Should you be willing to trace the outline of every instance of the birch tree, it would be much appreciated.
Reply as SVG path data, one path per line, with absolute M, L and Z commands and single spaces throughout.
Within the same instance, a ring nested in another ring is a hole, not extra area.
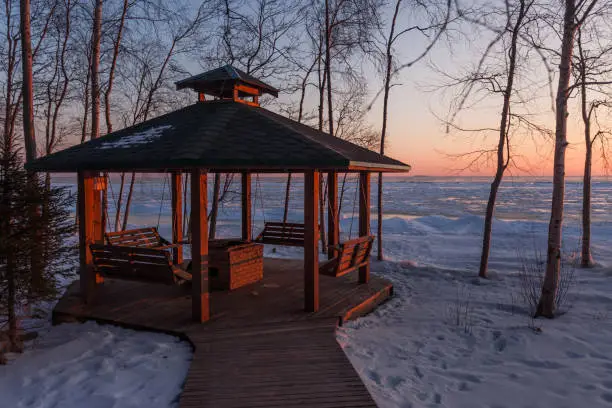
M 565 155 L 568 144 L 567 131 L 568 101 L 570 97 L 571 67 L 575 43 L 575 36 L 576 32 L 597 5 L 600 0 L 563 0 L 563 15 L 558 78 L 555 106 L 555 136 L 553 174 L 553 187 L 551 205 L 551 213 L 548 232 L 546 270 L 540 297 L 535 315 L 553 318 L 555 314 L 556 300 L 559 282 L 561 256 L 562 230 L 564 210 L 565 176 Z M 604 7 L 611 5 L 602 1 Z

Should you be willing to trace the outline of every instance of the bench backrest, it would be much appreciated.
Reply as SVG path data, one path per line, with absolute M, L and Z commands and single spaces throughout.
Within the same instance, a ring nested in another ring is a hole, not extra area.
M 373 236 L 364 236 L 341 243 L 339 247 L 331 269 L 326 274 L 334 276 L 341 276 L 351 272 L 367 264 L 372 247 L 373 241 Z
M 150 227 L 146 228 L 143 228 L 106 233 L 105 236 L 108 244 L 112 245 L 134 247 L 142 247 L 146 248 L 162 246 L 164 241 L 155 227 Z
M 170 284 L 174 284 L 176 279 L 172 269 L 172 263 L 168 251 L 139 247 L 130 247 L 111 245 L 91 244 L 90 247 L 93 257 L 93 262 L 97 272 L 104 276 L 113 278 Z
M 297 223 L 265 222 L 263 230 L 256 239 L 255 241 L 261 242 L 265 244 L 292 246 L 304 246 L 304 231 L 305 229 L 304 224 Z

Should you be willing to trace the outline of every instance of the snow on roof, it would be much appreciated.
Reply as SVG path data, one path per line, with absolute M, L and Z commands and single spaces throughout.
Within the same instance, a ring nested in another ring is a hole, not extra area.
M 138 145 L 150 143 L 161 136 L 165 130 L 173 128 L 173 125 L 163 125 L 154 127 L 129 135 L 120 138 L 120 139 L 102 143 L 98 148 L 100 149 L 121 148 L 129 148 Z

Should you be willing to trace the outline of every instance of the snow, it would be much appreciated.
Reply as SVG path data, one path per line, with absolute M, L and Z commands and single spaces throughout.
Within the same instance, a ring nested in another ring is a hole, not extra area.
M 171 336 L 127 330 L 111 326 L 102 326 L 89 322 L 82 324 L 65 324 L 54 327 L 27 349 L 25 353 L 5 366 L 0 366 L 0 406 L 15 408 L 29 407 L 43 408 L 50 407 L 76 408 L 83 407 L 98 408 L 165 407 L 178 406 L 178 397 L 191 360 L 191 349 L 189 345 Z
M 418 179 L 385 177 L 385 217 L 383 221 L 386 262 L 373 262 L 372 271 L 393 281 L 396 296 L 371 314 L 343 326 L 336 336 L 380 407 L 545 407 L 612 407 L 612 214 L 607 210 L 612 183 L 602 179 L 593 183 L 593 254 L 598 266 L 589 270 L 578 269 L 562 315 L 555 320 L 529 319 L 528 306 L 521 298 L 521 258 L 533 263 L 534 254 L 545 249 L 551 184 L 546 179 L 508 179 L 501 188 L 494 226 L 490 263 L 490 280 L 477 279 L 484 211 L 489 179 Z M 63 325 L 49 329 L 25 354 L 0 369 L 0 394 L 8 406 L 75 407 L 171 406 L 175 403 L 190 360 L 189 346 L 168 336 L 127 330 L 90 323 L 83 325 Z M 130 226 L 159 226 L 162 235 L 170 236 L 170 207 L 167 180 L 145 178 L 138 180 Z M 254 231 L 260 230 L 264 221 L 281 220 L 285 178 L 263 178 L 254 182 Z M 579 224 L 581 183 L 569 179 L 566 188 L 564 247 L 568 255 L 578 246 L 581 233 Z M 230 194 L 231 200 L 220 209 L 218 237 L 238 236 L 240 229 L 240 195 Z M 355 179 L 349 175 L 340 218 L 343 239 L 356 235 L 357 224 L 352 203 L 355 196 Z M 298 177 L 293 179 L 289 221 L 302 220 L 302 180 Z M 266 246 L 265 256 L 300 257 L 302 249 Z M 64 182 L 72 188 L 72 179 Z M 373 216 L 372 230 L 377 227 Z
M 122 148 L 128 148 L 149 143 L 162 136 L 164 131 L 173 127 L 172 125 L 165 125 L 154 127 L 122 137 L 116 140 L 104 142 L 98 147 L 99 149 Z
M 492 279 L 482 280 L 477 277 L 483 222 L 479 207 L 467 213 L 441 215 L 392 215 L 384 220 L 385 246 L 389 261 L 373 263 L 373 271 L 392 279 L 396 297 L 370 315 L 348 324 L 339 330 L 338 339 L 381 407 L 606 407 L 612 405 L 612 233 L 610 216 L 600 211 L 606 204 L 605 193 L 611 185 L 603 182 L 595 193 L 597 219 L 593 224 L 593 251 L 598 267 L 588 270 L 577 269 L 563 315 L 554 320 L 530 319 L 527 312 L 529 306 L 521 297 L 521 258 L 533 263 L 536 251 L 544 249 L 547 227 L 546 213 L 541 211 L 550 185 L 535 186 L 541 190 L 531 205 L 524 205 L 522 214 L 502 202 L 501 213 L 506 219 L 496 219 L 493 229 L 493 244 L 490 261 Z M 571 182 L 568 186 L 568 215 L 564 230 L 564 245 L 568 255 L 579 246 L 580 230 L 577 218 L 579 185 Z M 458 207 L 480 200 L 487 189 L 483 186 L 481 197 L 468 196 L 463 199 L 460 194 L 470 194 L 469 185 L 465 189 L 457 188 Z M 508 187 L 507 195 L 534 188 L 523 184 Z M 426 194 L 433 189 L 420 187 Z M 524 195 L 513 200 L 526 200 Z M 405 194 L 414 197 L 422 194 Z

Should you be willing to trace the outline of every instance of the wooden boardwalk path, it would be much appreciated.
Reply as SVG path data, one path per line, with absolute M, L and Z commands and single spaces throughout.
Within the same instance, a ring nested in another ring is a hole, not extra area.
M 376 407 L 374 401 L 335 338 L 335 328 L 345 320 L 367 313 L 392 294 L 392 284 L 381 278 L 373 277 L 368 284 L 358 285 L 353 274 L 338 278 L 320 277 L 321 309 L 315 313 L 303 312 L 302 262 L 294 260 L 265 259 L 264 281 L 230 292 L 213 292 L 211 296 L 212 319 L 203 325 L 190 322 L 191 302 L 187 288 L 119 281 L 109 281 L 100 287 L 97 300 L 93 305 L 84 305 L 78 295 L 77 287 L 72 287 L 58 303 L 54 311 L 54 323 L 75 320 L 92 320 L 138 329 L 162 332 L 176 335 L 190 342 L 194 348 L 194 355 L 180 399 L 180 408 L 215 407 Z

